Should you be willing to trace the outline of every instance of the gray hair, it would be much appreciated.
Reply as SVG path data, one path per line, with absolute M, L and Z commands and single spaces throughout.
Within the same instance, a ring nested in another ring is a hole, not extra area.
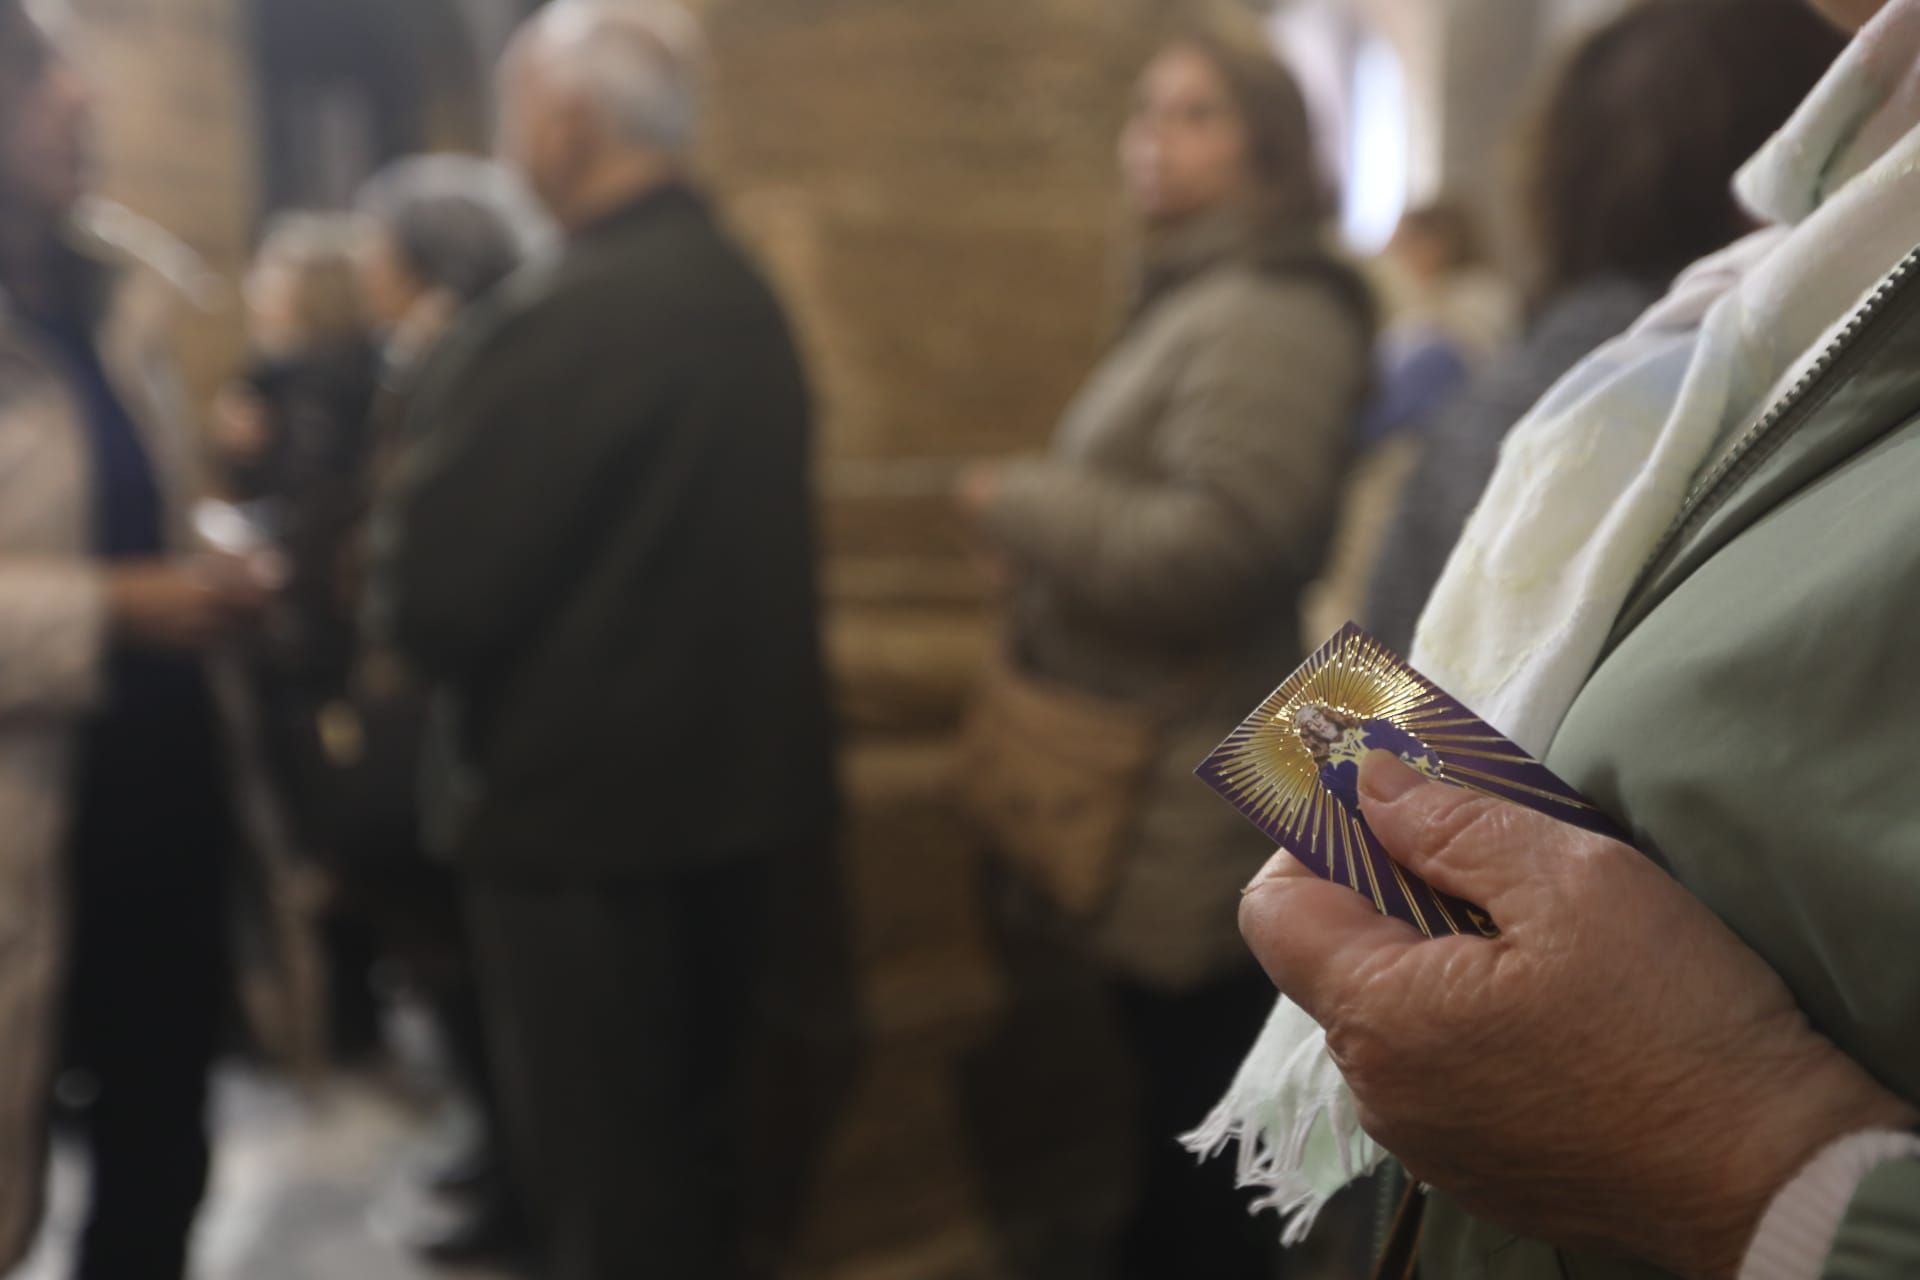
M 552 241 L 553 228 L 516 178 L 492 161 L 451 154 L 419 156 L 396 161 L 370 179 L 356 196 L 356 212 L 391 238 L 407 268 L 429 287 L 445 290 L 464 303 L 477 299 Z
M 556 0 L 537 17 L 550 67 L 558 80 L 584 95 L 604 112 L 612 125 L 625 140 L 681 157 L 693 147 L 700 122 L 706 46 L 699 24 L 690 12 L 667 0 Z

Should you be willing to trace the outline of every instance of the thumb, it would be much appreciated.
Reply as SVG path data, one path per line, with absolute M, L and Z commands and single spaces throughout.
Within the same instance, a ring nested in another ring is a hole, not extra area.
M 1358 789 L 1366 822 L 1393 859 L 1439 890 L 1481 905 L 1499 919 L 1517 914 L 1500 906 L 1522 906 L 1544 885 L 1543 875 L 1555 851 L 1585 834 L 1529 809 L 1425 777 L 1388 751 L 1374 750 L 1363 761 Z

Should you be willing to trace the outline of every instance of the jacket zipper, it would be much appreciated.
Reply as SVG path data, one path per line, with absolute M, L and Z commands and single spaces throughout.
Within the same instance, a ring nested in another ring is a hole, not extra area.
M 1627 598 L 1631 605 L 1664 572 L 1683 549 L 1687 536 L 1724 504 L 1755 467 L 1805 419 L 1792 419 L 1795 411 L 1828 378 L 1873 322 L 1878 319 L 1920 270 L 1919 246 L 1908 253 L 1860 305 L 1800 378 L 1747 430 L 1725 457 L 1691 488 L 1677 516 L 1650 555 Z

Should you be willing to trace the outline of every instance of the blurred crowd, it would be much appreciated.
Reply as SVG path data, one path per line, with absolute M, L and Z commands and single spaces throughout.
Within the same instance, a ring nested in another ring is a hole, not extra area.
M 554 1280 L 725 1277 L 777 1271 L 858 1044 L 835 852 L 841 805 L 819 627 L 808 380 L 784 308 L 701 187 L 692 160 L 705 104 L 699 29 L 665 5 L 556 0 L 522 29 L 500 69 L 500 157 L 416 156 L 378 173 L 348 211 L 286 211 L 266 225 L 244 287 L 250 362 L 210 407 L 189 404 L 165 351 L 196 270 L 185 248 L 90 193 L 89 90 L 57 38 L 11 1 L 0 4 L 0 996 L 0 1265 L 31 1243 L 55 1082 L 93 1168 L 82 1280 L 179 1280 L 208 1172 L 207 1079 L 244 1008 L 248 1045 L 305 1071 L 380 1062 L 395 993 L 431 1015 L 465 1138 L 427 1178 L 460 1215 L 417 1247 L 433 1262 L 510 1261 Z M 1333 246 L 1308 105 L 1260 35 L 1219 17 L 1174 32 L 1141 72 L 1118 149 L 1133 246 L 1131 299 L 1045 455 L 972 467 L 953 494 L 1005 604 L 1006 641 L 968 710 L 954 820 L 974 834 L 1006 1010 L 965 1071 L 968 1156 L 1009 1279 L 1277 1277 L 1290 1265 L 1223 1161 L 1200 1165 L 1174 1141 L 1208 1114 L 1267 1016 L 1274 988 L 1238 935 L 1238 894 L 1272 850 L 1239 815 L 1191 781 L 1192 766 L 1329 632 L 1353 619 L 1403 653 L 1514 425 L 1578 363 L 1629 329 L 1687 267 L 1755 229 L 1731 181 L 1826 71 L 1842 39 L 1796 0 L 1646 0 L 1575 49 L 1514 141 L 1517 177 L 1505 197 L 1416 208 L 1378 259 L 1357 263 Z M 1363 1274 L 1376 1236 L 1372 1191 L 1340 1203 L 1318 1237 L 1333 1274 Z

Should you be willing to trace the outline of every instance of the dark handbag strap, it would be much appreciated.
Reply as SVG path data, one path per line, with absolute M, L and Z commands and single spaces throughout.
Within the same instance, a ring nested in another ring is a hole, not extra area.
M 1409 1183 L 1395 1214 L 1383 1249 L 1372 1274 L 1372 1280 L 1417 1280 L 1419 1260 L 1419 1244 L 1426 1199 L 1420 1192 L 1418 1185 Z

